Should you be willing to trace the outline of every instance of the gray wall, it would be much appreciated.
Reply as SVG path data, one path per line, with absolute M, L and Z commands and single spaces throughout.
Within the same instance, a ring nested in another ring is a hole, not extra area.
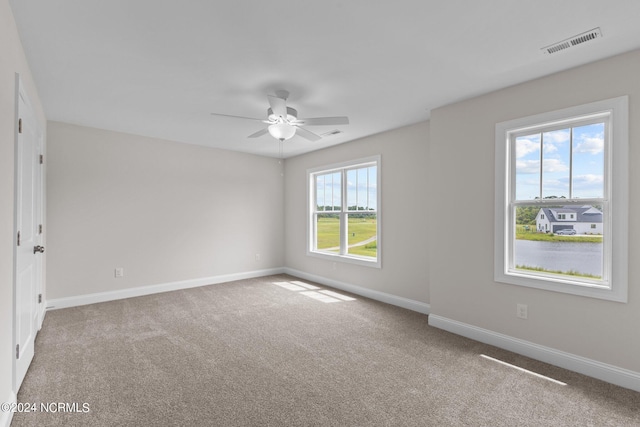
M 282 267 L 283 263 L 283 165 L 275 159 L 53 122 L 48 123 L 48 245 L 47 300 L 160 284 Z M 114 278 L 115 267 L 124 267 L 125 277 Z
M 430 250 L 430 301 L 433 314 L 634 371 L 640 373 L 640 341 L 638 333 L 640 322 L 640 266 L 635 260 L 639 258 L 640 226 L 634 213 L 640 209 L 640 171 L 634 165 L 640 164 L 639 136 L 640 132 L 640 50 L 622 55 L 434 110 L 431 117 L 430 199 L 439 206 L 459 206 L 465 209 L 452 209 L 432 223 L 429 232 Z M 630 95 L 630 160 L 629 297 L 627 304 L 618 303 L 497 283 L 493 279 L 494 199 L 494 175 L 496 166 L 494 159 L 495 123 L 623 95 Z M 528 320 L 516 319 L 516 303 L 528 304 Z M 466 224 L 472 232 L 461 231 L 460 224 Z
M 45 119 L 37 91 L 32 79 L 8 1 L 2 0 L 0 4 L 0 402 L 9 402 L 12 392 L 12 368 L 14 351 L 12 347 L 13 339 L 13 275 L 15 238 L 14 233 L 14 186 L 15 96 L 15 73 L 19 73 L 43 130 L 46 128 Z M 8 413 L 0 413 L 0 425 L 4 417 Z
M 428 273 L 428 238 L 427 227 L 430 219 L 428 187 L 428 165 L 429 125 L 424 122 L 288 159 L 285 164 L 285 247 L 286 253 L 285 262 L 287 267 L 333 280 L 426 303 L 429 301 Z M 381 195 L 382 269 L 336 262 L 337 269 L 332 269 L 332 261 L 306 256 L 307 204 L 307 169 L 344 161 L 352 160 L 380 154 L 382 184 Z

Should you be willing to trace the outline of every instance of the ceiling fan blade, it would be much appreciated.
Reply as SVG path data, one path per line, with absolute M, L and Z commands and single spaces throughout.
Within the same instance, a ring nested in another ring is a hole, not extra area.
M 312 126 L 317 125 L 348 125 L 349 121 L 348 117 L 344 116 L 337 117 L 330 117 L 308 118 L 300 118 L 295 122 L 296 124 Z
M 279 116 L 285 119 L 287 118 L 287 114 L 286 101 L 285 99 L 270 95 L 268 95 L 268 100 L 271 108 L 275 116 Z
M 265 135 L 267 132 L 268 134 L 268 128 L 264 128 L 248 136 L 247 138 L 256 138 Z
M 296 126 L 296 135 L 298 135 L 308 140 L 313 142 L 317 141 L 321 139 L 321 136 L 314 133 L 303 128 Z
M 216 116 L 228 117 L 232 118 L 245 119 L 250 120 L 263 122 L 265 120 L 261 119 L 253 118 L 241 116 L 230 115 L 218 113 L 210 113 L 211 115 Z

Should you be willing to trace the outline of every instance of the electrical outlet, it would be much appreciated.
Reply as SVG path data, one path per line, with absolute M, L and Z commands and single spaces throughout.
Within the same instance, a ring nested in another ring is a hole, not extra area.
M 332 270 L 337 270 L 337 264 L 338 263 L 334 262 L 332 264 Z
M 258 253 L 256 253 L 255 256 L 255 261 L 260 261 L 261 259 L 261 255 Z
M 124 275 L 124 269 L 122 268 L 115 268 L 114 274 L 115 278 L 122 278 Z
M 517 304 L 516 316 L 519 318 L 523 319 L 527 319 L 528 315 L 528 306 L 525 304 Z

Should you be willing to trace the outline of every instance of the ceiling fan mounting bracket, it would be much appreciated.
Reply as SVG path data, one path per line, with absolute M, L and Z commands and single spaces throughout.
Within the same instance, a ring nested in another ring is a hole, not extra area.
M 289 96 L 289 92 L 286 90 L 281 89 L 279 90 L 275 90 L 274 92 L 276 97 L 280 98 L 286 101 L 287 100 Z

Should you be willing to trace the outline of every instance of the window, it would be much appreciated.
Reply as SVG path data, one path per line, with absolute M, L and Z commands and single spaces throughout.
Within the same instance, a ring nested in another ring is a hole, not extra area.
M 380 194 L 380 156 L 314 169 L 308 171 L 309 190 L 308 255 L 372 266 L 380 267 L 380 214 L 379 210 Z
M 495 281 L 623 302 L 627 300 L 628 150 L 628 97 L 622 97 L 496 124 Z

